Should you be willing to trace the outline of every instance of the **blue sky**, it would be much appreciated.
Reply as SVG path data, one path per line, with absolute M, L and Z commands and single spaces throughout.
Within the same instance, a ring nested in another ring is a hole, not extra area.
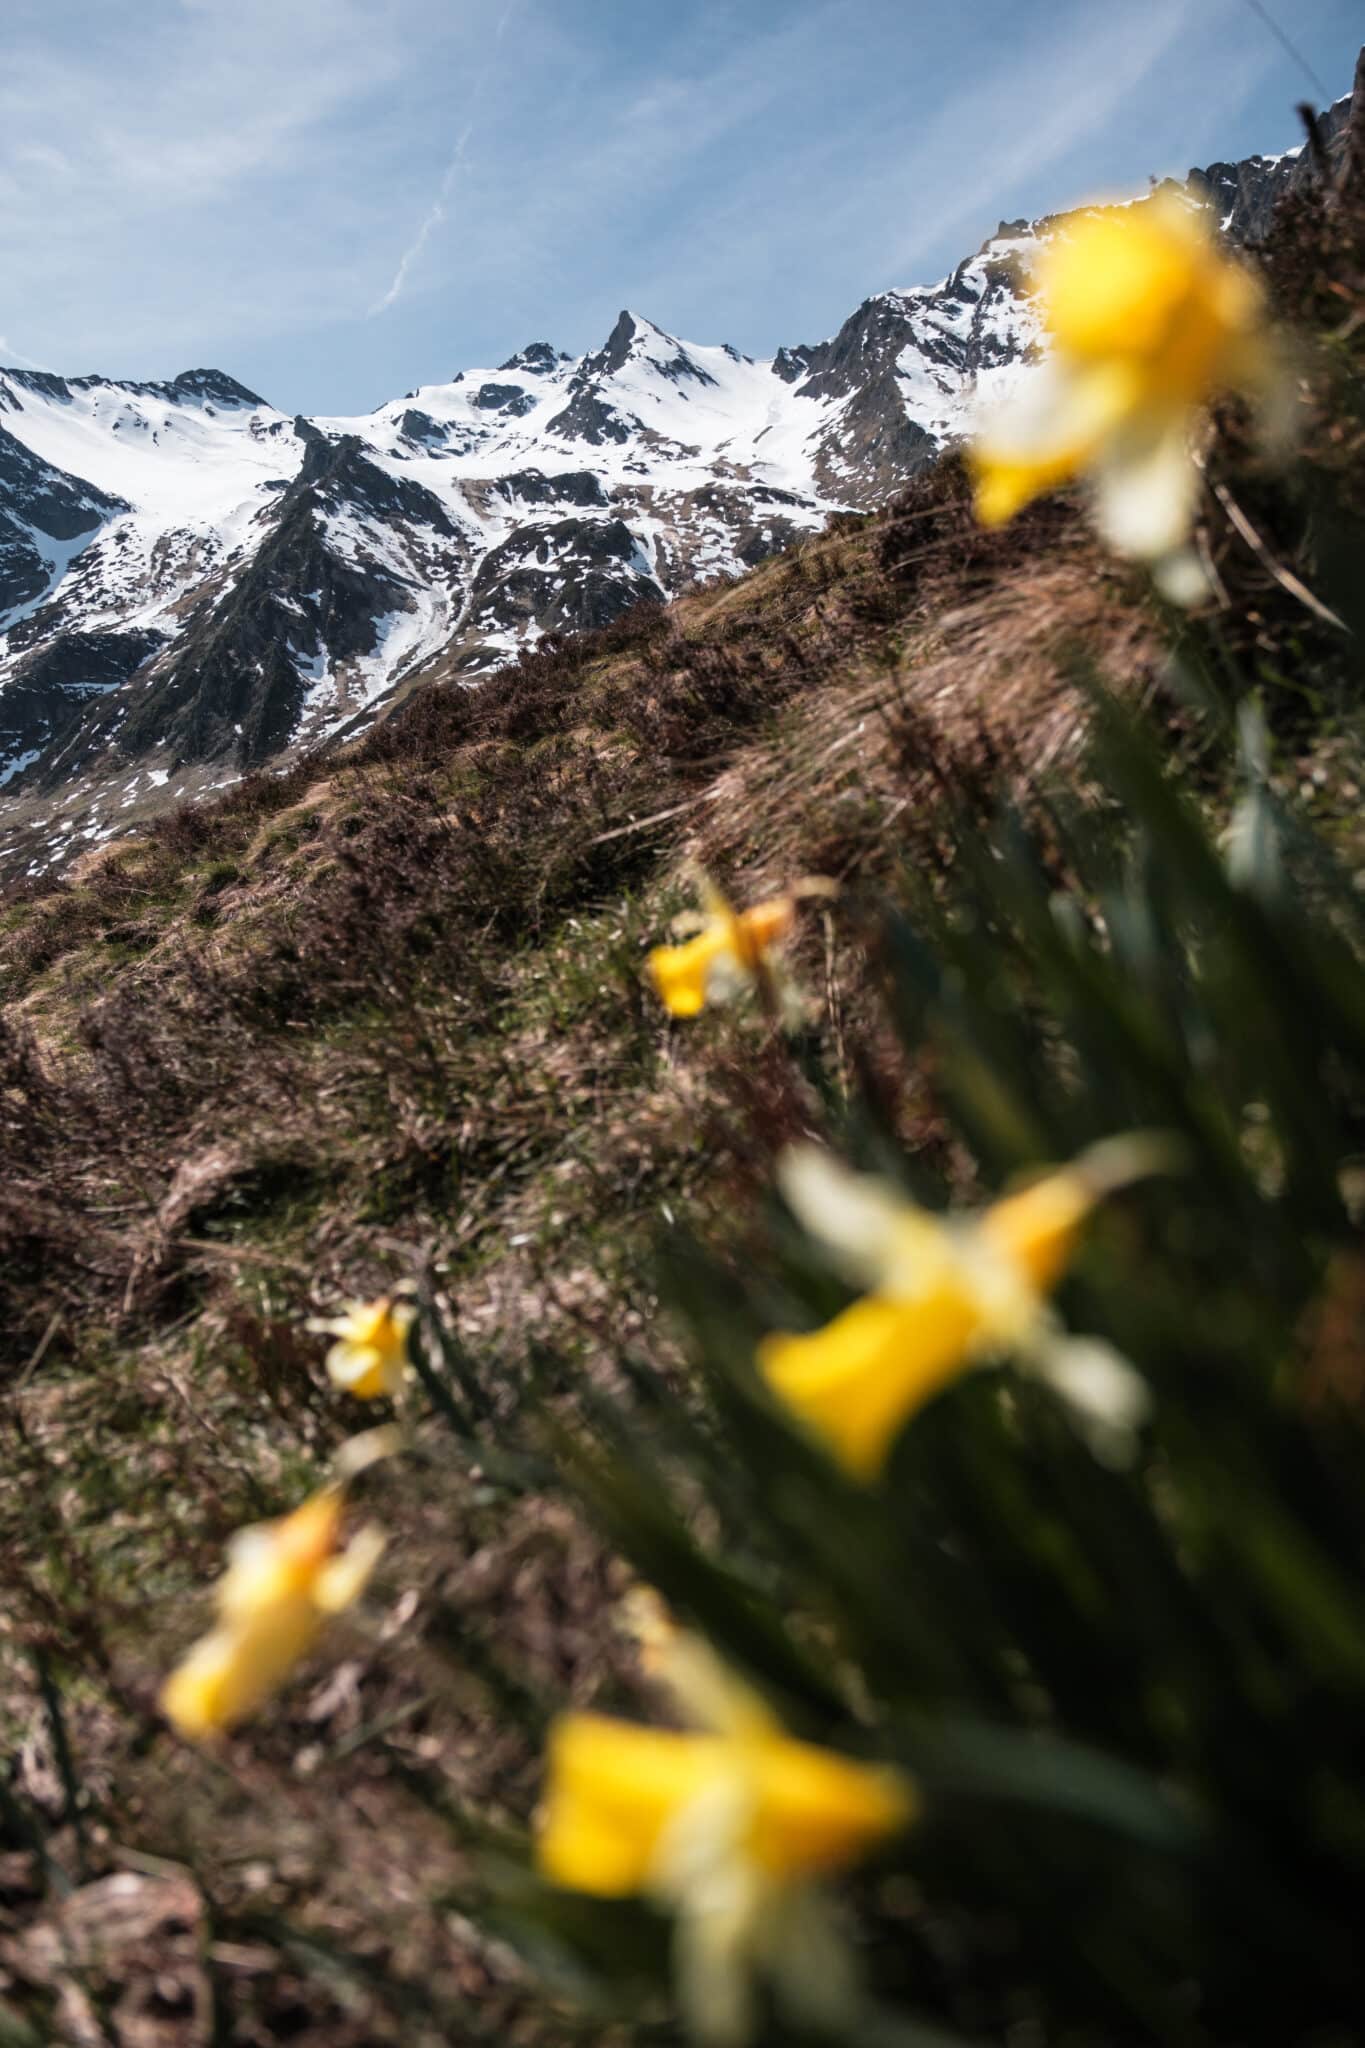
M 354 412 L 468 366 L 494 364 L 534 337 L 575 352 L 599 344 L 623 304 L 694 341 L 730 340 L 754 355 L 825 336 L 871 291 L 938 277 L 1005 218 L 1141 187 L 1147 177 L 1298 141 L 1294 102 L 1319 95 L 1261 17 L 1268 10 L 1333 96 L 1346 92 L 1365 23 L 1355 0 L 492 0 L 5 0 L 0 28 L 0 361 L 153 378 L 203 363 L 223 367 L 289 411 Z

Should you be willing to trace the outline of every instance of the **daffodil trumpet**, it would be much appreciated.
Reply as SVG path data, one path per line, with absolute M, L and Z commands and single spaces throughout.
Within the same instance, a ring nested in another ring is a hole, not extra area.
M 413 1304 L 389 1295 L 369 1301 L 350 1303 L 338 1317 L 308 1319 L 307 1328 L 315 1333 L 332 1335 L 336 1340 L 326 1353 L 325 1366 L 333 1385 L 361 1400 L 398 1396 L 410 1373 L 408 1338 L 416 1312 Z
M 253 1715 L 277 1690 L 318 1641 L 327 1621 L 360 1597 L 383 1547 L 382 1533 L 366 1525 L 344 1546 L 341 1537 L 346 1498 L 342 1485 L 330 1483 L 282 1518 L 242 1529 L 229 1541 L 227 1569 L 216 1590 L 217 1624 L 194 1645 L 166 1681 L 159 1698 L 163 1713 L 180 1734 L 197 1741 L 211 1740 Z M 370 1445 L 364 1463 L 384 1454 L 385 1446 Z
M 867 1291 L 824 1327 L 808 1334 L 771 1334 L 758 1345 L 757 1364 L 770 1390 L 861 1481 L 876 1478 L 902 1428 L 917 1411 L 965 1370 L 1009 1356 L 1032 1368 L 1069 1401 L 1099 1455 L 1119 1462 L 1128 1452 L 1148 1405 L 1145 1385 L 1129 1364 L 1100 1340 L 1069 1337 L 1046 1302 L 1072 1254 L 1084 1222 L 1098 1200 L 1121 1185 L 1175 1163 L 1171 1145 L 1165 1139 L 1136 1135 L 1106 1141 L 972 1216 L 938 1216 L 911 1203 L 880 1179 L 853 1172 L 814 1145 L 792 1147 L 779 1162 L 778 1184 L 791 1210 L 849 1280 Z
M 658 996 L 671 1015 L 681 1018 L 695 1017 L 709 1004 L 725 1003 L 750 989 L 767 987 L 782 996 L 788 989 L 780 967 L 781 951 L 792 930 L 798 901 L 806 897 L 831 895 L 836 885 L 819 876 L 799 879 L 784 893 L 738 911 L 715 885 L 703 878 L 700 886 L 702 908 L 673 921 L 679 943 L 653 948 L 648 957 L 647 972 Z
M 1178 602 L 1195 602 L 1209 588 L 1202 566 L 1189 544 L 1199 484 L 1193 438 L 1202 410 L 1220 392 L 1240 392 L 1258 403 L 1269 420 L 1284 412 L 1288 386 L 1278 346 L 1269 328 L 1263 290 L 1253 273 L 1220 245 L 1210 211 L 1179 195 L 1164 193 L 1134 205 L 1094 210 L 1055 230 L 1041 250 L 1032 279 L 1050 347 L 1047 361 L 1024 375 L 1007 401 L 982 412 L 968 458 L 975 477 L 977 515 L 985 525 L 1002 525 L 1033 498 L 1079 476 L 1089 484 L 1100 532 L 1118 554 L 1151 562 L 1161 586 Z

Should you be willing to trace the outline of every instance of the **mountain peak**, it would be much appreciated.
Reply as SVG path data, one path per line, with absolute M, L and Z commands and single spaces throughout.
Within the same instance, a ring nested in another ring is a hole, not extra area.
M 169 389 L 178 396 L 226 405 L 257 409 L 266 406 L 265 400 L 226 373 L 211 367 L 198 367 L 181 372 L 172 380 Z
M 648 318 L 623 308 L 602 350 L 584 359 L 579 373 L 595 379 L 615 376 L 630 364 L 646 365 L 648 369 L 675 384 L 685 380 L 707 385 L 716 381 L 682 342 Z M 745 360 L 736 349 L 724 350 L 736 363 Z
M 629 357 L 631 346 L 642 329 L 652 323 L 642 323 L 627 309 L 622 309 L 600 353 L 601 362 L 604 370 L 610 373 L 621 369 Z
M 551 344 L 543 340 L 537 340 L 527 345 L 497 366 L 500 372 L 521 371 L 537 375 L 550 374 L 563 362 L 572 360 L 566 354 L 556 351 Z

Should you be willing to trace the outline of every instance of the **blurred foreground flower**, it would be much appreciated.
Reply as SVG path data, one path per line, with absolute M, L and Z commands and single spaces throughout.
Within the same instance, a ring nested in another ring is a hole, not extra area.
M 413 1306 L 386 1296 L 366 1303 L 351 1303 L 340 1317 L 308 1320 L 309 1331 L 336 1336 L 337 1340 L 326 1354 L 326 1368 L 333 1385 L 363 1400 L 399 1394 L 408 1371 L 408 1335 L 416 1313 Z
M 639 1584 L 630 1589 L 618 1605 L 618 1616 L 623 1628 L 636 1646 L 640 1667 L 647 1679 L 666 1690 L 677 1713 L 689 1725 L 731 1734 L 769 1730 L 775 1725 L 767 1703 L 738 1677 L 701 1636 L 678 1625 L 660 1595 L 649 1585 Z
M 164 1684 L 159 1704 L 179 1733 L 196 1740 L 209 1737 L 248 1717 L 274 1692 L 313 1645 L 329 1617 L 351 1604 L 365 1587 L 384 1544 L 382 1534 L 372 1526 L 361 1529 L 344 1551 L 339 1545 L 345 1493 L 336 1484 L 319 1490 L 285 1518 L 241 1529 L 229 1542 L 229 1566 L 217 1589 L 218 1623 L 190 1651 Z M 382 1455 L 389 1446 L 375 1444 L 373 1455 Z
M 1284 384 L 1258 279 L 1220 247 L 1209 213 L 1164 193 L 1146 202 L 1087 215 L 1046 243 L 1034 275 L 1051 346 L 1050 359 L 1028 377 L 1015 397 L 981 420 L 972 453 L 978 517 L 987 525 L 1003 524 L 1035 496 L 1081 474 L 1091 482 L 1101 534 L 1118 553 L 1150 561 L 1166 594 L 1187 603 L 1206 593 L 1203 570 L 1188 544 L 1199 479 L 1189 439 L 1198 411 L 1219 391 L 1238 391 L 1266 403 Z
M 682 943 L 652 949 L 646 967 L 659 997 L 673 1016 L 693 1017 L 709 1003 L 726 1002 L 754 985 L 762 975 L 774 976 L 777 955 L 792 926 L 797 901 L 804 896 L 834 894 L 834 885 L 820 877 L 803 878 L 783 895 L 767 899 L 743 911 L 737 911 L 720 890 L 704 878 L 701 884 L 702 910 L 675 920 L 674 930 L 696 932 Z
M 1120 1457 L 1147 1408 L 1146 1390 L 1134 1370 L 1106 1344 L 1065 1336 L 1043 1299 L 1061 1276 L 1087 1213 L 1105 1193 L 1172 1163 L 1165 1140 L 1134 1136 L 1105 1142 L 975 1216 L 943 1218 L 909 1203 L 884 1181 L 852 1172 L 813 1145 L 790 1148 L 779 1165 L 779 1186 L 789 1206 L 811 1235 L 826 1245 L 850 1279 L 871 1289 L 822 1329 L 803 1335 L 775 1334 L 761 1341 L 757 1361 L 770 1386 L 860 1479 L 876 1475 L 906 1421 L 952 1379 L 975 1365 L 1008 1353 L 1025 1360 L 1073 1404 L 1101 1455 Z
M 810 1881 L 852 1866 L 914 1818 L 917 1802 L 911 1784 L 894 1770 L 869 1766 L 792 1738 L 764 1711 L 723 1732 L 672 1732 L 585 1713 L 565 1716 L 552 1729 L 538 1853 L 541 1870 L 555 1883 L 604 1898 L 648 1895 L 676 1912 L 678 1996 L 694 2034 L 715 2044 L 740 2041 L 750 2028 L 753 1975 L 767 1975 L 789 2012 L 808 2026 L 836 2026 L 848 2021 L 855 1996 L 844 1946 L 823 1912 Z

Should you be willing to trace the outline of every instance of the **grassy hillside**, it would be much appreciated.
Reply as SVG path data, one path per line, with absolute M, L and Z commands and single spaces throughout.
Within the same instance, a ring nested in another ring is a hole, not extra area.
M 1350 861 L 1360 858 L 1359 644 L 1328 614 L 1359 604 L 1365 295 L 1359 218 L 1302 205 L 1267 258 L 1284 309 L 1301 326 L 1304 432 L 1297 468 L 1269 467 L 1230 410 L 1211 449 L 1204 540 L 1224 595 L 1190 624 L 1102 551 L 1071 497 L 1050 498 L 998 535 L 974 527 L 962 470 L 948 459 L 879 515 L 844 521 L 747 575 L 530 656 L 472 692 L 431 681 L 369 738 L 103 848 L 62 884 L 1 909 L 0 1429 L 5 1437 L 0 1634 L 0 2039 L 353 2043 L 576 2038 L 563 2010 L 547 2036 L 517 1962 L 462 1918 L 465 1815 L 495 1827 L 528 1808 L 545 1703 L 627 1683 L 630 1661 L 609 1615 L 625 1573 L 556 1476 L 538 1417 L 573 1412 L 621 1386 L 623 1352 L 647 1356 L 662 1385 L 686 1383 L 673 1323 L 659 1315 L 649 1251 L 666 1225 L 718 1231 L 810 1108 L 806 1082 L 761 1018 L 736 1012 L 671 1026 L 642 981 L 642 961 L 707 870 L 746 902 L 804 873 L 834 877 L 841 897 L 804 910 L 793 966 L 811 1001 L 807 1051 L 837 1097 L 879 1101 L 886 1124 L 970 1187 L 971 1155 L 947 1126 L 932 1074 L 889 1033 L 879 999 L 881 906 L 904 882 L 952 880 L 1003 803 L 1027 819 L 1059 784 L 1094 800 L 1086 737 L 1095 686 L 1147 711 L 1209 821 L 1226 822 L 1234 779 L 1228 719 L 1258 691 L 1274 747 L 1270 778 Z M 264 1722 L 209 1758 L 174 1743 L 155 1714 L 158 1680 L 195 1628 L 227 1534 L 297 1498 L 366 1413 L 327 1388 L 305 1319 L 412 1277 L 458 1349 L 459 1412 L 425 1422 L 415 1454 L 364 1482 L 391 1539 L 369 1622 L 343 1621 L 337 1652 L 297 1681 Z

